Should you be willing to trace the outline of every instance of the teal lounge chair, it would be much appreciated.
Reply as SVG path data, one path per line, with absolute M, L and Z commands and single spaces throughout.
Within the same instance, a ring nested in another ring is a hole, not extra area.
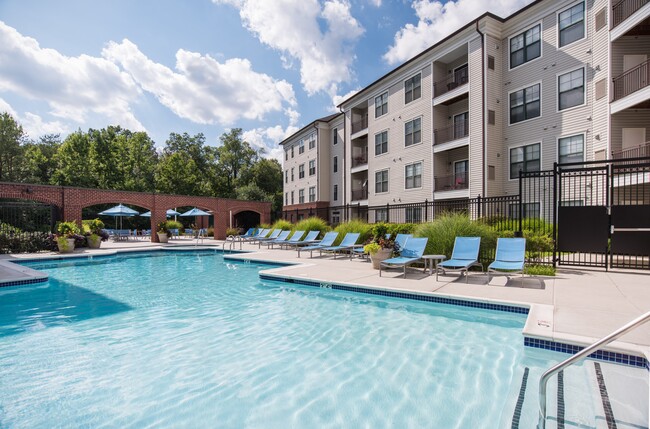
M 318 242 L 317 238 L 320 232 L 321 231 L 309 231 L 307 235 L 306 235 L 304 239 L 294 243 L 289 243 L 288 241 L 285 245 L 287 248 L 292 247 L 296 248 L 297 247 L 310 245 L 314 244 Z
M 270 248 L 274 248 L 273 247 L 274 244 L 278 244 L 281 248 L 286 245 L 289 245 L 294 244 L 300 241 L 303 236 L 305 232 L 306 231 L 295 231 L 291 238 L 287 240 L 281 241 L 277 243 L 274 242 L 276 241 L 269 242 Z
M 526 239 L 524 238 L 498 238 L 497 243 L 495 261 L 488 266 L 487 274 L 489 283 L 491 279 L 490 274 L 492 272 L 504 273 L 505 275 L 521 273 L 523 278 L 523 273 L 525 261 Z
M 465 271 L 466 283 L 468 283 L 468 269 L 474 266 L 481 267 L 482 272 L 482 266 L 478 261 L 478 257 L 480 245 L 480 237 L 456 237 L 451 257 L 451 259 L 438 263 L 436 270 L 436 280 L 438 280 L 438 276 L 439 270 L 446 274 L 446 271 L 458 271 L 462 274 Z
M 406 267 L 421 260 L 423 254 L 427 244 L 428 238 L 408 238 L 398 257 L 387 259 L 381 262 L 379 272 L 381 278 L 382 267 L 390 268 L 403 267 L 404 279 L 406 276 Z
M 245 234 L 241 235 L 240 234 L 240 239 L 244 239 L 249 238 L 254 236 L 255 232 L 255 228 L 249 228 Z
M 346 251 L 351 251 L 354 247 L 361 233 L 347 233 L 340 244 L 337 246 L 324 247 L 319 249 L 319 256 L 322 256 L 322 252 L 333 253 L 335 258 L 336 259 L 337 254 Z
M 263 242 L 277 239 L 280 234 L 282 233 L 282 229 L 276 229 L 272 231 L 271 231 L 269 235 L 268 231 L 264 236 L 257 238 L 253 241 L 251 242 L 258 242 L 258 248 L 261 247 L 261 243 Z
M 274 244 L 278 244 L 287 240 L 291 232 L 290 230 L 282 230 L 277 237 L 278 238 L 272 239 L 260 240 L 259 243 L 258 248 L 262 245 L 270 246 L 271 249 Z
M 314 250 L 321 250 L 319 249 L 332 246 L 338 235 L 338 232 L 328 232 L 320 242 L 316 244 L 306 246 L 306 247 L 297 247 L 298 253 L 298 257 L 300 257 L 300 251 L 310 251 L 310 259 Z

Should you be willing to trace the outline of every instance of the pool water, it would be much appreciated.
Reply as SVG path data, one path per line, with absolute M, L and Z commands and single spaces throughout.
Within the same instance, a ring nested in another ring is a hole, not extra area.
M 219 253 L 205 252 L 186 253 L 164 252 L 156 256 L 143 254 L 70 262 L 40 262 L 27 264 L 50 275 L 48 283 L 0 288 L 0 428 L 103 427 L 338 428 L 342 427 L 395 428 L 481 428 L 510 427 L 523 361 L 527 359 L 521 332 L 526 315 L 359 294 L 260 280 L 257 272 L 270 266 L 226 261 Z M 558 360 L 555 354 L 548 353 L 538 364 L 546 368 Z

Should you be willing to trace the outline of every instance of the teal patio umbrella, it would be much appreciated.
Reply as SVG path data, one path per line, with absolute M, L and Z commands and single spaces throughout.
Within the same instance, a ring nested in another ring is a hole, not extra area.
M 139 212 L 128 207 L 120 203 L 118 205 L 103 211 L 99 213 L 99 215 L 112 216 L 116 218 L 116 230 L 117 228 L 117 217 L 121 218 L 120 219 L 120 229 L 122 229 L 122 217 L 128 217 L 135 216 L 139 214 Z
M 169 217 L 173 216 L 180 215 L 180 213 L 172 209 L 168 209 L 166 212 L 166 216 Z M 151 211 L 148 211 L 144 213 L 139 216 L 146 217 L 151 217 Z

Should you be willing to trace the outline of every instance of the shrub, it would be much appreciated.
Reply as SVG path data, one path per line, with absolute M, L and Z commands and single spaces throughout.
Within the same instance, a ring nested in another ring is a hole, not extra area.
M 476 236 L 481 237 L 481 250 L 494 249 L 496 244 L 496 233 L 488 226 L 482 223 L 470 220 L 468 216 L 464 214 L 454 213 L 445 213 L 438 217 L 432 222 L 418 225 L 413 234 L 418 237 L 427 237 L 428 241 L 425 254 L 443 254 L 450 258 L 453 249 L 456 236 Z
M 372 239 L 373 241 L 377 241 L 381 238 L 385 238 L 386 234 L 389 233 L 389 226 L 387 223 L 383 222 L 379 222 L 374 224 L 373 224 L 371 228 Z
M 524 269 L 524 273 L 534 276 L 540 276 L 538 275 L 547 276 L 555 276 L 556 272 L 555 268 L 551 265 L 527 265 Z
M 95 219 L 91 220 L 83 220 L 82 223 L 83 233 L 91 233 L 95 234 L 100 235 L 100 232 L 105 228 L 104 222 L 99 219 Z
M 227 228 L 226 231 L 226 236 L 235 236 L 239 235 L 240 231 L 238 228 Z
M 334 245 L 338 245 L 344 237 L 348 232 L 356 232 L 360 233 L 359 240 L 358 238 L 357 243 L 364 243 L 368 241 L 372 236 L 372 225 L 362 221 L 358 220 L 351 220 L 344 223 L 339 224 L 334 230 L 339 233 L 336 240 L 335 239 Z
M 168 234 L 169 232 L 169 228 L 167 220 L 162 222 L 159 222 L 156 227 L 157 232 L 163 234 Z
M 209 227 L 207 230 L 207 236 L 210 237 L 214 237 L 214 229 L 213 227 Z
M 392 237 L 394 237 L 398 234 L 412 234 L 415 230 L 418 224 L 408 223 L 402 224 L 388 224 L 388 228 L 387 232 L 392 234 Z
M 271 228 L 271 224 L 266 223 L 262 223 L 257 226 L 258 229 L 269 229 Z
M 282 219 L 278 219 L 271 227 L 271 229 L 292 230 L 294 229 L 292 223 L 288 221 Z
M 57 231 L 59 235 L 63 236 L 67 236 L 71 238 L 73 235 L 78 234 L 80 230 L 75 221 L 69 221 L 65 222 L 59 222 L 57 226 Z
M 553 239 L 552 237 L 553 225 L 544 221 L 543 219 L 535 218 L 526 218 L 522 220 L 522 232 L 523 236 L 526 240 L 527 260 L 534 263 L 539 263 L 542 258 L 548 256 L 548 253 L 553 251 Z M 518 221 L 514 220 L 502 220 L 493 224 L 498 233 L 499 237 L 514 237 L 519 225 Z
M 168 220 L 167 222 L 166 220 L 167 228 L 170 229 L 178 229 L 179 231 L 179 233 L 182 233 L 184 231 L 184 227 L 182 223 L 178 221 L 172 220 Z
M 296 230 L 302 230 L 307 232 L 316 230 L 320 231 L 319 237 L 322 237 L 323 235 L 331 230 L 327 222 L 322 219 L 318 217 L 310 217 L 302 220 L 297 223 L 294 228 Z

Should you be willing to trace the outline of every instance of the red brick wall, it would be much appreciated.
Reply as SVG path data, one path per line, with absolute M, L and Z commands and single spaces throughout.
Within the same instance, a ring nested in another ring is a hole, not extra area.
M 68 221 L 74 220 L 80 222 L 82 218 L 82 208 L 92 205 L 118 203 L 131 204 L 151 210 L 151 228 L 153 232 L 158 223 L 166 220 L 166 210 L 176 207 L 192 206 L 213 212 L 215 239 L 224 239 L 226 229 L 229 225 L 231 210 L 233 215 L 246 210 L 253 211 L 260 214 L 260 222 L 269 223 L 271 218 L 271 204 L 264 202 L 245 201 L 219 198 L 134 192 L 57 186 L 24 184 L 0 182 L 0 198 L 20 199 L 31 200 L 57 206 L 61 212 L 63 220 Z M 152 241 L 158 241 L 156 234 L 152 234 Z

